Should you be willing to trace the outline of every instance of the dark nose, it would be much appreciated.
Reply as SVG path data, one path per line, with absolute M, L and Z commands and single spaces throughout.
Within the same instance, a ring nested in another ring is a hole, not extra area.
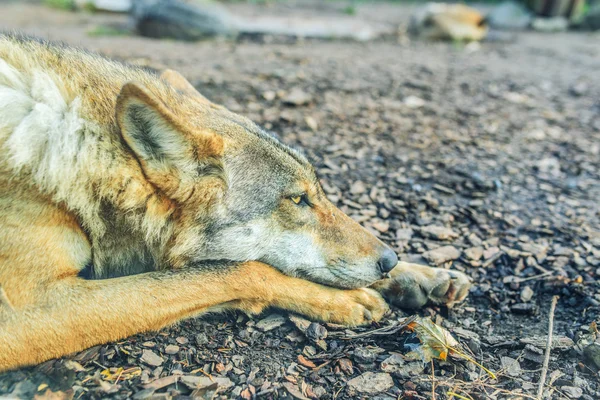
M 398 262 L 398 258 L 395 252 L 389 248 L 384 250 L 384 251 L 380 259 L 378 260 L 377 264 L 382 273 L 388 273 L 396 266 Z

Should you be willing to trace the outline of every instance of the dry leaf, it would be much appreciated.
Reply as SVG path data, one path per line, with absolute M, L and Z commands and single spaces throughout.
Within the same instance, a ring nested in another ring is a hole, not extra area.
M 415 345 L 414 350 L 407 354 L 407 358 L 420 359 L 424 362 L 431 362 L 432 359 L 446 360 L 449 354 L 466 360 L 478 366 L 488 373 L 494 380 L 497 376 L 492 372 L 474 360 L 469 356 L 460 350 L 458 341 L 444 328 L 436 324 L 429 318 L 417 318 L 407 325 L 407 329 L 414 332 L 421 343 L 420 345 Z

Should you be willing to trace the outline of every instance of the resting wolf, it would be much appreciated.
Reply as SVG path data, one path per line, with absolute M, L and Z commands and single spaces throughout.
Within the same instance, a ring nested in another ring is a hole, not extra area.
M 140 332 L 158 329 L 186 317 L 233 308 L 255 314 L 267 307 L 276 307 L 305 315 L 309 318 L 353 326 L 380 320 L 388 306 L 374 287 L 403 306 L 420 306 L 429 301 L 452 303 L 465 297 L 469 281 L 460 273 L 400 263 L 392 250 L 328 201 L 311 166 L 301 154 L 283 145 L 252 122 L 206 100 L 178 73 L 169 70 L 161 76 L 70 48 L 0 34 L 0 371 L 29 365 Z M 391 271 L 392 279 L 380 280 Z

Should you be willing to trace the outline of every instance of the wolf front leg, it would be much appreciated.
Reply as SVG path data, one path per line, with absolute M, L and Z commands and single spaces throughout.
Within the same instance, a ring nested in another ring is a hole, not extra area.
M 389 303 L 402 308 L 413 309 L 419 308 L 431 303 L 436 304 L 444 304 L 450 306 L 465 299 L 471 285 L 469 278 L 463 272 L 404 262 L 400 262 L 390 273 L 390 278 L 378 281 L 370 287 L 383 295 Z
M 6 308 L 0 311 L 0 371 L 37 363 L 74 352 L 95 345 L 123 338 L 140 332 L 159 329 L 184 318 L 210 311 L 235 308 L 254 313 L 268 306 L 275 306 L 298 312 L 316 319 L 352 325 L 362 324 L 381 318 L 387 307 L 380 295 L 369 289 L 343 291 L 330 288 L 299 279 L 285 276 L 268 265 L 256 262 L 249 262 L 236 265 L 217 265 L 213 264 L 175 271 L 155 272 L 103 280 L 86 280 L 70 276 L 47 286 L 43 303 L 33 304 L 14 310 Z

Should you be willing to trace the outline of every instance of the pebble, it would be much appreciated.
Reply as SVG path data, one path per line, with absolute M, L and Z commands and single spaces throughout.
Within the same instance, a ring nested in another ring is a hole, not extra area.
M 562 385 L 561 390 L 568 398 L 574 399 L 578 399 L 583 396 L 583 391 L 581 388 L 572 386 L 563 386 Z
M 424 258 L 436 265 L 439 265 L 449 261 L 455 260 L 459 258 L 461 254 L 459 250 L 453 246 L 443 246 L 436 249 L 428 251 L 422 254 Z
M 356 181 L 351 185 L 350 189 L 350 193 L 352 194 L 356 194 L 356 195 L 365 193 L 367 190 L 366 186 L 365 186 L 364 182 L 360 181 Z
M 198 346 L 202 346 L 208 343 L 210 341 L 205 333 L 200 333 L 195 335 L 195 341 Z
M 165 348 L 165 353 L 171 355 L 177 354 L 179 351 L 179 346 L 175 345 L 167 345 Z
M 596 371 L 600 370 L 600 344 L 596 343 L 592 343 L 592 344 L 588 346 L 583 350 L 583 354 L 586 360 L 591 367 L 595 367 Z
M 294 88 L 282 99 L 285 104 L 297 106 L 305 105 L 309 103 L 313 100 L 312 96 L 299 88 Z
M 157 367 L 163 364 L 164 360 L 164 359 L 152 351 L 153 350 L 144 349 L 141 356 L 140 360 L 145 363 L 151 366 L 156 367 Z
M 255 326 L 258 330 L 265 332 L 270 331 L 277 328 L 281 326 L 286 322 L 286 318 L 282 315 L 278 314 L 272 314 L 257 322 Z
M 458 237 L 458 233 L 449 228 L 441 226 L 433 225 L 422 227 L 420 231 L 424 236 L 440 240 L 449 240 L 454 239 Z
M 356 392 L 366 394 L 376 394 L 387 390 L 394 386 L 393 380 L 390 374 L 386 373 L 377 373 L 368 371 L 362 374 L 357 377 L 352 379 L 347 382 L 348 389 L 352 392 Z
M 520 297 L 523 302 L 529 302 L 532 298 L 534 294 L 534 291 L 528 286 L 526 286 L 521 290 Z
M 501 363 L 502 367 L 506 372 L 509 375 L 515 377 L 519 376 L 521 374 L 521 370 L 520 363 L 515 359 L 509 357 L 503 356 L 505 357 L 501 357 Z
M 465 256 L 470 259 L 476 261 L 480 260 L 483 255 L 484 249 L 480 246 L 475 246 L 477 247 L 472 247 L 465 250 Z
M 407 379 L 413 376 L 423 373 L 424 368 L 424 364 L 420 361 L 406 361 L 402 356 L 397 354 L 393 354 L 393 355 L 389 357 L 382 361 L 380 366 L 382 371 L 389 373 L 402 379 Z

